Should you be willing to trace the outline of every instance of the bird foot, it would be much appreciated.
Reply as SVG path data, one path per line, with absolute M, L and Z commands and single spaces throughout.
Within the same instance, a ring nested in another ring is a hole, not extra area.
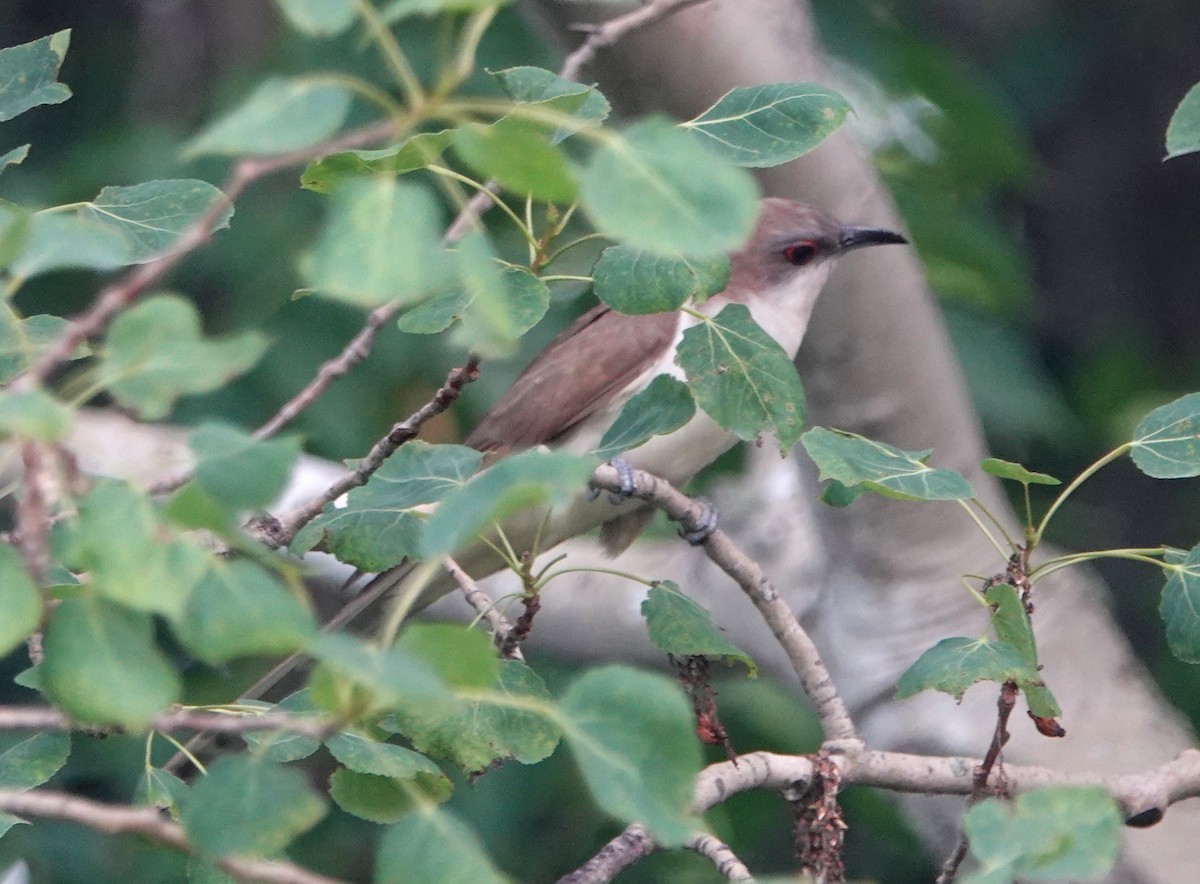
M 628 500 L 636 490 L 636 484 L 633 467 L 623 458 L 618 456 L 607 462 L 617 471 L 620 486 L 618 491 L 609 491 L 609 499 L 612 504 L 619 505 Z M 592 502 L 598 498 L 602 490 L 594 485 L 589 485 L 587 491 L 587 499 Z
M 689 513 L 684 519 L 680 520 L 679 534 L 691 545 L 696 546 L 706 542 L 718 526 L 719 514 L 715 505 L 705 498 L 697 497 L 692 500 L 699 507 L 699 512 Z

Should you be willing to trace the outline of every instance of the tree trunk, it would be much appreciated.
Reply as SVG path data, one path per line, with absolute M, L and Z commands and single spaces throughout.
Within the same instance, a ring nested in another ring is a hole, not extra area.
M 896 703 L 891 697 L 897 677 L 924 650 L 945 636 L 982 634 L 988 617 L 959 583 L 959 574 L 1001 572 L 1004 562 L 958 506 L 948 503 L 909 504 L 866 495 L 842 511 L 816 504 L 815 471 L 799 448 L 787 462 L 765 448 L 754 452 L 747 473 L 717 491 L 724 526 L 753 554 L 806 618 L 861 729 L 874 747 L 981 756 L 995 722 L 995 686 L 975 687 L 960 707 L 940 693 Z M 964 473 L 988 507 L 1013 522 L 997 484 L 977 467 L 985 452 L 980 430 L 919 260 L 910 249 L 886 249 L 853 256 L 842 263 L 823 294 L 798 360 L 810 403 L 809 423 L 856 431 L 906 449 L 934 448 L 932 462 Z M 1035 621 L 1047 681 L 1064 707 L 1065 740 L 1043 739 L 1022 718 L 1015 721 L 1007 759 L 1078 771 L 1137 771 L 1168 760 L 1193 741 L 1190 732 L 1159 694 L 1107 614 L 1104 587 L 1087 572 L 1072 571 L 1039 583 Z M 772 82 L 811 81 L 830 84 L 807 4 L 793 0 L 713 0 L 683 12 L 604 51 L 586 72 L 625 115 L 665 112 L 682 119 L 694 116 L 732 87 Z M 807 201 L 846 222 L 886 226 L 903 224 L 864 151 L 843 130 L 802 160 L 762 173 L 763 191 Z M 636 605 L 641 593 L 613 578 L 593 577 L 552 592 L 540 618 L 538 641 L 576 655 L 607 657 L 648 654 Z M 620 568 L 653 577 L 673 577 L 714 611 L 714 620 L 785 680 L 789 673 L 755 614 L 725 577 L 680 543 L 639 543 L 620 560 Z M 1200 821 L 1200 808 L 1194 802 L 1175 806 L 1153 830 L 1129 831 L 1120 867 L 1109 881 L 1200 881 L 1200 853 L 1190 843 Z M 960 799 L 907 799 L 918 827 L 936 852 L 946 849 L 963 808 Z M 563 43 L 578 39 L 565 27 L 580 16 L 580 4 L 531 3 L 532 13 Z M 571 546 L 573 565 L 598 558 L 588 541 Z M 613 5 L 604 3 L 598 14 L 612 16 Z

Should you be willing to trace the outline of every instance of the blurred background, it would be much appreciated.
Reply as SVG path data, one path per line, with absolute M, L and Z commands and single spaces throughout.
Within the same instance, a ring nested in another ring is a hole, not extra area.
M 1200 155 L 1163 162 L 1166 123 L 1184 93 L 1200 79 L 1200 5 L 1191 0 L 1015 0 L 1000 5 L 954 0 L 816 0 L 814 6 L 840 89 L 857 109 L 851 125 L 871 149 L 905 216 L 944 310 L 994 454 L 1067 479 L 1124 439 L 1148 409 L 1200 385 Z M 221 161 L 182 162 L 179 146 L 213 115 L 230 107 L 266 74 L 329 68 L 370 72 L 376 57 L 353 36 L 318 42 L 289 32 L 269 0 L 1 0 L 0 46 L 15 45 L 70 27 L 71 45 L 60 77 L 75 93 L 66 104 L 39 108 L 0 128 L 0 152 L 29 140 L 32 154 L 0 179 L 0 197 L 38 208 L 90 198 L 102 187 L 168 177 L 200 177 L 220 185 L 227 171 Z M 232 229 L 191 259 L 169 282 L 201 305 L 211 334 L 250 325 L 267 331 L 276 343 L 255 371 L 216 396 L 183 400 L 172 418 L 183 424 L 218 414 L 251 428 L 267 418 L 361 327 L 360 313 L 317 298 L 293 299 L 296 256 L 313 238 L 323 204 L 288 172 L 256 183 L 239 202 Z M 582 799 L 564 816 L 561 797 L 574 774 L 560 754 L 534 769 L 508 765 L 456 790 L 455 807 L 473 817 L 499 864 L 527 880 L 548 880 L 573 867 L 616 831 Z M 436 339 L 391 331 L 382 336 L 370 359 L 295 424 L 310 452 L 337 459 L 360 455 L 392 422 L 423 402 L 461 356 Z M 1072 499 L 1051 540 L 1066 547 L 1191 546 L 1200 539 L 1200 497 L 1195 483 L 1154 483 L 1123 460 L 1105 469 Z M 131 839 L 106 839 L 82 829 L 43 823 L 16 829 L 0 842 L 0 869 L 17 856 L 29 860 L 36 881 L 172 881 L 184 878 L 184 860 Z M 1200 673 L 1168 655 L 1156 611 L 1161 577 L 1150 568 L 1105 564 L 1118 620 L 1174 705 L 1200 724 Z M 933 877 L 916 841 L 882 797 L 851 792 L 850 876 L 890 882 L 927 881 Z M 721 706 L 736 747 L 802 751 L 817 745 L 819 735 L 789 694 L 770 685 L 731 681 L 722 687 Z M 73 759 L 57 782 L 99 799 L 128 801 L 142 762 L 142 741 L 76 737 Z M 774 796 L 748 795 L 730 802 L 715 818 L 753 868 L 789 868 L 787 809 Z M 297 858 L 331 874 L 363 880 L 373 851 L 375 827 L 336 812 L 298 844 Z M 481 68 L 531 64 L 557 69 L 558 60 L 513 8 L 503 12 L 484 40 Z M 16 306 L 25 313 L 71 313 L 89 302 L 101 279 L 64 271 L 35 280 L 21 289 Z M 490 368 L 456 408 L 427 428 L 434 440 L 457 439 L 523 362 Z M 716 881 L 705 860 L 673 855 L 652 857 L 620 881 Z M 438 50 L 438 23 L 409 18 L 399 32 L 418 67 Z M 529 338 L 533 350 L 584 304 L 577 289 L 560 289 L 553 314 Z M 232 673 L 197 668 L 191 689 L 195 698 Z M 539 661 L 552 690 L 570 668 Z M 4 687 L 0 702 L 31 702 L 23 688 Z

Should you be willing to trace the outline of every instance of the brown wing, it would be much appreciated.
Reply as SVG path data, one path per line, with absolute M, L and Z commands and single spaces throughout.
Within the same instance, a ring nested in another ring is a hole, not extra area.
M 609 397 L 633 381 L 661 356 L 673 342 L 681 315 L 675 312 L 629 317 L 600 304 L 583 314 L 539 353 L 468 437 L 465 443 L 479 450 L 501 454 L 554 441 L 607 402 Z

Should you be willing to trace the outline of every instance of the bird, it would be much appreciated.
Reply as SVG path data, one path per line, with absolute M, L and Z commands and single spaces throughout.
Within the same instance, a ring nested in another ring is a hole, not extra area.
M 684 378 L 674 356 L 684 332 L 701 320 L 683 311 L 638 315 L 622 314 L 600 302 L 580 316 L 541 350 L 468 435 L 464 443 L 484 453 L 484 465 L 539 444 L 578 455 L 592 452 L 625 403 L 661 373 Z M 731 303 L 744 304 L 755 321 L 792 358 L 796 357 L 818 296 L 838 260 L 848 252 L 867 246 L 908 243 L 904 236 L 886 228 L 846 226 L 817 209 L 787 198 L 762 198 L 753 234 L 730 258 L 730 273 L 724 290 L 691 307 L 704 315 L 715 315 Z M 599 526 L 601 543 L 610 555 L 617 555 L 634 541 L 653 515 L 648 503 L 635 499 L 598 499 L 581 488 L 580 493 L 552 511 L 524 511 L 504 520 L 505 537 L 519 554 L 536 542 L 540 552 Z M 623 466 L 646 471 L 679 487 L 736 444 L 738 438 L 700 410 L 680 429 L 651 439 L 622 455 Z M 499 570 L 505 565 L 490 543 L 477 541 L 453 555 L 465 572 L 477 580 Z M 396 589 L 413 569 L 407 562 L 378 575 L 365 585 L 359 595 L 375 597 Z M 447 574 L 437 574 L 422 589 L 412 608 L 422 608 L 455 587 Z

